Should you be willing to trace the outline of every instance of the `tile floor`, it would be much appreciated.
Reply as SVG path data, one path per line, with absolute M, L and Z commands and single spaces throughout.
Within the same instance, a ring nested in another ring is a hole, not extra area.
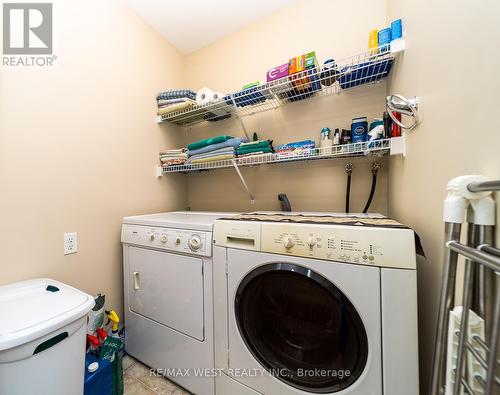
M 154 376 L 150 375 L 150 368 L 126 354 L 123 359 L 124 381 L 124 395 L 190 395 L 190 393 L 168 380 L 160 376 Z

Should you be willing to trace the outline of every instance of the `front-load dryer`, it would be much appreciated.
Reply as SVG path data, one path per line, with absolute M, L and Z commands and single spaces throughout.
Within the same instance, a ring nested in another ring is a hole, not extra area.
M 124 279 L 125 351 L 163 375 L 195 394 L 210 395 L 215 394 L 214 364 L 212 266 L 212 230 L 214 221 L 228 213 L 186 212 L 171 212 L 123 218 L 122 230 Z
M 251 215 L 239 215 L 232 219 L 216 221 L 214 229 L 214 305 L 216 352 L 216 366 L 221 372 L 216 381 L 217 395 L 250 394 L 283 395 L 287 394 L 390 395 L 418 395 L 417 318 L 415 241 L 413 231 L 385 218 L 363 215 L 338 218 L 326 215 Z

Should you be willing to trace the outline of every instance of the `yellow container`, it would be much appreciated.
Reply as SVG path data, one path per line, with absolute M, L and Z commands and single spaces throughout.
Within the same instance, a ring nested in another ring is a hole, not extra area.
M 376 29 L 374 29 L 370 31 L 369 36 L 369 41 L 368 45 L 369 49 L 373 49 L 378 48 L 378 30 Z M 376 50 L 372 52 L 374 53 L 379 52 Z

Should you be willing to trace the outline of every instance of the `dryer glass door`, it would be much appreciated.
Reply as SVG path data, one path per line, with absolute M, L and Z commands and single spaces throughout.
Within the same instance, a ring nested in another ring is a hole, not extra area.
M 278 378 L 288 384 L 305 391 L 319 393 L 331 393 L 347 388 L 361 375 L 366 364 L 368 353 L 368 344 L 366 332 L 361 319 L 355 308 L 343 293 L 331 282 L 319 274 L 301 266 L 289 263 L 274 263 L 258 267 L 248 274 L 238 286 L 235 302 L 235 316 L 240 333 L 247 346 L 257 360 Z

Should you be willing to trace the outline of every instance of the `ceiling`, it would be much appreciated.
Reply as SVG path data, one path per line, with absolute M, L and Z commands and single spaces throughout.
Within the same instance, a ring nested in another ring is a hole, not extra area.
M 127 0 L 131 7 L 140 15 L 156 30 L 184 54 L 188 54 L 206 46 L 219 39 L 242 28 L 246 25 L 292 3 L 297 0 L 253 0 L 249 1 L 225 0 Z

